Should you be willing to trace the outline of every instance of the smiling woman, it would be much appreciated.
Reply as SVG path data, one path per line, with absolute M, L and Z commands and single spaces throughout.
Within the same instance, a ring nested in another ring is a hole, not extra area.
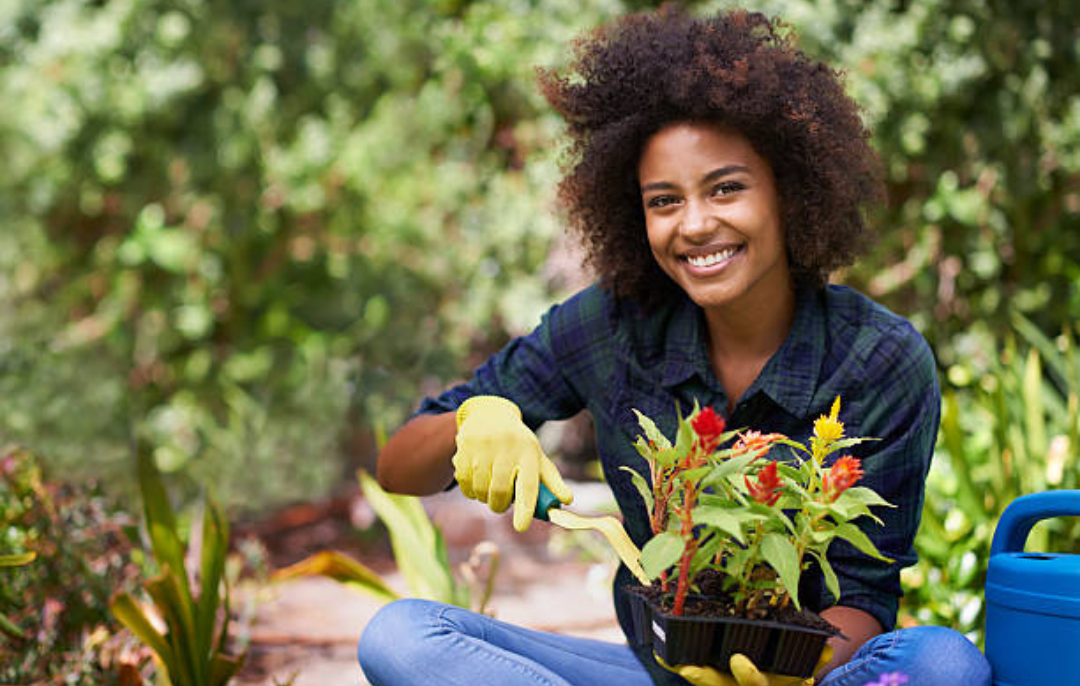
M 683 122 L 669 125 L 649 138 L 638 164 L 647 236 L 655 262 L 707 314 L 730 308 L 751 310 L 767 303 L 781 311 L 786 321 L 779 327 L 786 329 L 793 311 L 794 293 L 786 256 L 777 195 L 770 165 L 754 150 L 745 136 L 709 122 Z
M 799 599 L 842 631 L 821 656 L 821 686 L 860 686 L 882 672 L 900 669 L 922 686 L 987 686 L 990 673 L 980 652 L 956 632 L 934 628 L 893 631 L 900 592 L 899 569 L 912 563 L 924 485 L 938 427 L 940 402 L 934 360 L 924 340 L 908 322 L 848 288 L 826 284 L 831 271 L 853 262 L 869 234 L 863 213 L 882 198 L 880 169 L 863 126 L 835 71 L 799 51 L 782 25 L 759 14 L 735 11 L 699 19 L 671 5 L 656 12 L 630 15 L 578 41 L 569 74 L 542 73 L 544 94 L 566 121 L 572 147 L 560 195 L 601 281 L 548 311 L 534 331 L 511 342 L 475 371 L 470 380 L 422 402 L 416 414 L 392 437 L 379 455 L 379 479 L 387 489 L 424 495 L 457 483 L 464 494 L 502 513 L 512 505 L 517 529 L 530 525 L 539 481 L 565 503 L 572 497 L 533 433 L 539 425 L 587 410 L 593 416 L 599 457 L 633 542 L 641 547 L 655 532 L 630 473 L 650 473 L 634 443 L 639 431 L 636 410 L 653 418 L 660 431 L 673 436 L 679 408 L 706 407 L 732 425 L 805 442 L 839 395 L 846 404 L 828 416 L 854 434 L 882 439 L 849 447 L 863 472 L 861 482 L 894 505 L 856 523 L 882 557 L 870 559 L 842 540 L 828 548 L 829 578 L 811 565 L 800 578 Z M 803 684 L 802 679 L 760 673 L 745 656 L 733 656 L 731 674 L 698 665 L 662 665 L 634 632 L 625 588 L 632 579 L 624 566 L 616 577 L 613 600 L 630 645 L 616 645 L 526 630 L 447 606 L 408 600 L 389 604 L 365 629 L 359 661 L 374 686 L 414 684 L 686 684 L 709 686 Z
M 669 124 L 648 139 L 638 164 L 647 237 L 655 263 L 703 310 L 707 326 L 710 360 L 729 397 L 729 412 L 786 337 L 793 321 L 795 302 L 793 278 L 787 260 L 778 199 L 771 168 L 741 133 L 707 121 L 691 121 Z

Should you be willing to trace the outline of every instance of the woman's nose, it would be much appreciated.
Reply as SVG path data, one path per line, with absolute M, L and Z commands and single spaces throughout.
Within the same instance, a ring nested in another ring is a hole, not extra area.
M 686 238 L 692 238 L 705 234 L 711 233 L 716 218 L 712 214 L 707 205 L 703 202 L 688 199 L 684 208 L 682 219 L 680 223 L 680 231 Z

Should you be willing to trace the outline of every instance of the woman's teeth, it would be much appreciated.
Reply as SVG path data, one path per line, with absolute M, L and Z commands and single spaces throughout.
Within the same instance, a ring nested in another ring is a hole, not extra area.
M 737 252 L 738 248 L 730 248 L 719 252 L 707 255 L 697 256 L 688 256 L 687 261 L 692 265 L 696 267 L 708 267 L 729 259 Z

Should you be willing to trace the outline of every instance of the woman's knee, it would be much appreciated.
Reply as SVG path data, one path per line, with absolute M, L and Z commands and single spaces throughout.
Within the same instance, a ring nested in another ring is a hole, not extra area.
M 379 665 L 388 659 L 401 660 L 429 631 L 441 605 L 435 602 L 418 599 L 404 599 L 391 602 L 381 608 L 367 624 L 361 636 L 358 648 L 358 658 L 366 673 L 370 670 L 379 671 Z
M 989 664 L 982 652 L 960 632 L 944 627 L 926 626 L 906 629 L 905 643 L 908 643 L 906 661 L 912 662 L 912 671 L 924 677 L 929 684 L 963 684 L 967 686 L 990 686 L 992 673 Z

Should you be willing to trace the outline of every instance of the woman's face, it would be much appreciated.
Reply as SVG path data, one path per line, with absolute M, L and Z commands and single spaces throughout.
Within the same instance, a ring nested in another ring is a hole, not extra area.
M 697 304 L 707 310 L 755 312 L 754 308 L 773 306 L 792 297 L 792 279 L 787 260 L 778 199 L 771 167 L 741 134 L 708 122 L 681 122 L 666 126 L 647 140 L 637 168 L 649 243 L 657 263 Z

